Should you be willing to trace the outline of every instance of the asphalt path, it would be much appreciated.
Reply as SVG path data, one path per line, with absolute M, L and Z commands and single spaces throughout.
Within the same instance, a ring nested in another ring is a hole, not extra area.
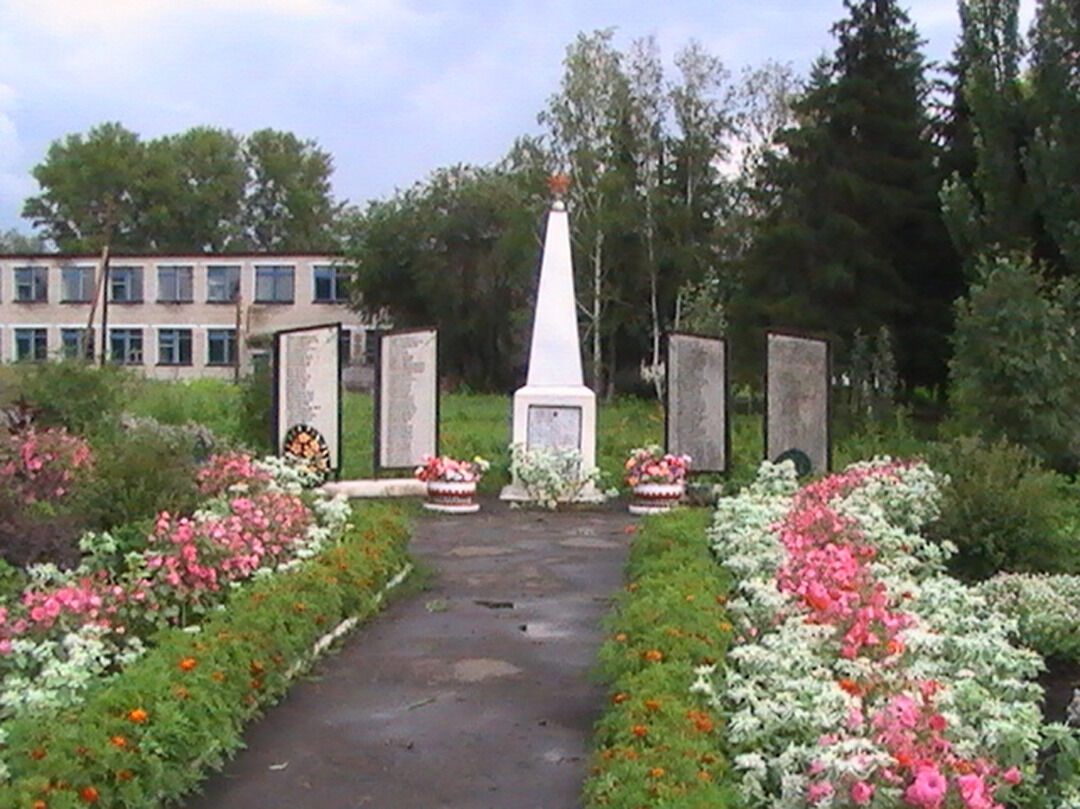
M 589 675 L 602 637 L 600 621 L 609 608 L 610 597 L 620 586 L 633 517 L 615 509 L 553 513 L 511 509 L 496 500 L 485 500 L 480 514 L 418 518 L 410 551 L 432 574 L 426 589 L 395 600 L 384 613 L 350 635 L 339 652 L 320 661 L 308 676 L 295 684 L 284 701 L 247 729 L 245 750 L 205 784 L 204 793 L 187 801 L 187 809 L 265 809 L 270 806 L 303 809 L 569 809 L 579 806 L 591 728 L 600 711 L 605 690 Z

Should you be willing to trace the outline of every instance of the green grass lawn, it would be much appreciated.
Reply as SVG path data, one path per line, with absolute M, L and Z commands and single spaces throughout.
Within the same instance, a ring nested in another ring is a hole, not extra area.
M 443 393 L 440 398 L 440 453 L 460 458 L 484 457 L 493 464 L 481 487 L 483 491 L 496 491 L 509 480 L 509 445 L 511 428 L 511 397 L 491 394 Z M 211 380 L 177 383 L 146 380 L 138 384 L 126 408 L 132 413 L 152 416 L 166 423 L 201 422 L 220 435 L 236 438 L 242 435 L 240 389 L 230 383 Z M 597 462 L 604 476 L 603 487 L 621 486 L 623 462 L 631 448 L 652 443 L 663 444 L 663 409 L 655 400 L 620 397 L 611 402 L 598 402 Z M 371 477 L 373 450 L 373 402 L 370 394 L 346 392 L 343 398 L 343 478 Z M 704 480 L 726 480 L 732 488 L 751 480 L 763 454 L 762 416 L 748 413 L 734 413 L 732 419 L 732 460 L 727 476 L 706 476 Z M 839 439 L 834 446 L 835 468 L 875 454 L 916 455 L 925 450 L 925 443 L 898 428 Z

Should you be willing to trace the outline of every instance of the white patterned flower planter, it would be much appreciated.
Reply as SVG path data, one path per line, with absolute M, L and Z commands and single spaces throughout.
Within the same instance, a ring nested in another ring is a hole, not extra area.
M 425 509 L 445 513 L 474 513 L 480 510 L 480 505 L 475 502 L 476 486 L 476 481 L 463 482 L 459 481 L 427 481 L 427 501 L 423 504 Z
M 632 498 L 628 508 L 630 513 L 638 515 L 661 513 L 668 511 L 679 504 L 685 490 L 685 483 L 643 483 L 635 485 L 632 489 Z

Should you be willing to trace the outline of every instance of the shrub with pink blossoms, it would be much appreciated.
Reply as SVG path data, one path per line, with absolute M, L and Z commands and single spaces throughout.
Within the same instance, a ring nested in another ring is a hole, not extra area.
M 260 487 L 269 482 L 272 477 L 265 469 L 260 468 L 257 462 L 249 455 L 238 452 L 232 452 L 211 456 L 197 473 L 197 480 L 200 493 L 210 496 L 217 496 L 225 493 L 232 487 L 238 484 Z
M 0 487 L 15 494 L 20 501 L 26 504 L 55 500 L 63 497 L 69 493 L 79 474 L 85 472 L 92 466 L 93 460 L 89 445 L 84 439 L 70 435 L 62 428 L 51 428 L 40 431 L 32 428 L 0 437 Z
M 252 497 L 235 497 L 230 502 L 225 516 L 206 515 L 187 518 L 177 518 L 164 512 L 158 518 L 150 539 L 151 549 L 146 556 L 150 585 L 160 601 L 204 604 L 228 582 L 247 579 L 261 568 L 274 566 L 288 558 L 291 548 L 303 539 L 312 520 L 311 512 L 297 496 L 274 492 L 263 492 Z

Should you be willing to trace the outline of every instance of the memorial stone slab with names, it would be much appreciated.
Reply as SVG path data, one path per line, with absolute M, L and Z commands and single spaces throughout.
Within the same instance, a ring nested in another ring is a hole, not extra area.
M 333 472 L 339 472 L 341 465 L 341 392 L 340 323 L 335 323 L 280 331 L 274 334 L 274 376 L 272 416 L 274 446 L 279 454 L 300 461 L 326 476 Z
M 830 350 L 827 340 L 773 332 L 767 335 L 766 410 L 765 429 L 766 457 L 773 461 L 789 456 L 799 465 L 808 461 L 810 469 L 800 471 L 817 473 L 828 471 L 831 465 L 830 396 Z
M 581 407 L 531 405 L 528 410 L 527 440 L 526 445 L 528 449 L 536 448 L 554 450 L 577 449 L 581 443 L 582 413 Z
M 378 338 L 375 402 L 375 470 L 415 467 L 424 454 L 433 455 L 438 454 L 438 407 L 437 332 L 432 329 L 383 332 Z
M 691 469 L 696 472 L 723 472 L 727 470 L 730 453 L 730 438 L 728 412 L 727 349 L 725 340 L 694 335 L 668 334 L 666 357 L 666 412 L 665 427 L 667 452 L 691 456 Z

